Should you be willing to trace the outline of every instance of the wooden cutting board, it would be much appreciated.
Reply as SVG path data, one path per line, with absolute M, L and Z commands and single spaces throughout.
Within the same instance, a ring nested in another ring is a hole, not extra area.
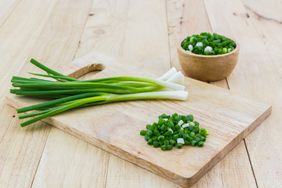
M 54 126 L 80 138 L 122 158 L 159 175 L 184 187 L 188 187 L 194 183 L 200 178 L 255 128 L 271 113 L 271 106 L 250 100 L 234 94 L 225 89 L 221 88 L 188 78 L 186 78 L 185 82 L 189 91 L 189 97 L 187 101 L 137 101 L 117 103 L 79 109 L 46 119 L 44 121 Z M 165 113 L 171 114 L 176 112 L 182 114 L 193 114 L 196 120 L 200 122 L 201 126 L 209 130 L 209 135 L 204 147 L 200 148 L 187 146 L 182 149 L 174 149 L 170 151 L 162 151 L 158 148 L 154 148 L 146 144 L 143 137 L 139 136 L 139 131 L 145 128 L 146 124 L 151 123 L 157 120 L 158 115 Z M 72 65 L 68 67 L 59 67 L 60 71 L 75 77 L 92 78 L 119 75 L 128 75 L 158 77 L 133 67 L 125 67 L 120 64 L 107 64 L 104 69 L 101 64 L 93 64 L 85 66 Z M 7 98 L 7 103 L 16 108 L 21 107 L 39 102 L 39 100 L 9 95 Z M 93 71 L 102 69 L 102 71 L 94 73 Z

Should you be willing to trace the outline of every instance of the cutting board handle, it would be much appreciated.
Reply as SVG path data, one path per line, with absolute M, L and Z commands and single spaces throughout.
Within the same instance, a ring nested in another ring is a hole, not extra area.
M 100 71 L 104 70 L 105 66 L 102 64 L 92 64 L 85 66 L 81 67 L 77 65 L 69 67 L 67 68 L 70 68 L 69 72 L 66 72 L 68 76 L 74 77 L 75 78 L 79 78 L 83 76 L 88 73 L 96 71 Z
M 83 76 L 88 73 L 96 71 L 101 71 L 105 69 L 105 65 L 100 63 L 86 64 L 88 65 L 74 64 L 72 61 L 70 64 L 62 66 L 57 66 L 53 68 L 55 70 L 63 74 L 70 76 L 74 78 L 79 78 Z
M 107 55 L 99 53 L 93 52 L 91 52 L 87 54 L 77 58 L 67 65 L 54 67 L 53 69 L 71 77 L 78 78 L 88 73 L 95 71 L 103 71 L 103 75 L 106 76 L 115 75 L 119 75 L 117 70 L 122 69 L 121 73 L 126 74 L 132 74 L 134 71 L 134 76 L 139 75 L 137 76 L 141 76 L 156 77 L 156 75 L 147 70 L 141 71 L 142 67 L 143 66 L 136 66 L 128 64 L 125 65 L 121 63 L 121 61 L 117 58 L 113 58 Z

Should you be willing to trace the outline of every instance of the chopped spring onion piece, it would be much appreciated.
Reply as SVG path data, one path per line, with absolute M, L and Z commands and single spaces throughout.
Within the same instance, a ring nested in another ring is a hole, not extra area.
M 206 46 L 204 50 L 204 53 L 207 54 L 211 54 L 213 52 L 213 48 L 209 46 Z
M 179 127 L 180 126 L 185 122 L 182 120 L 180 120 L 178 123 Z
M 180 144 L 184 144 L 185 143 L 183 138 L 177 138 L 177 143 Z
M 38 74 L 32 73 L 32 75 L 50 79 L 27 78 L 16 76 L 12 77 L 11 81 L 13 88 L 9 91 L 14 94 L 36 98 L 54 99 L 52 100 L 29 106 L 17 109 L 17 113 L 24 113 L 19 116 L 20 119 L 30 118 L 20 124 L 24 127 L 45 118 L 59 114 L 72 109 L 115 102 L 135 100 L 187 100 L 188 94 L 181 80 L 184 80 L 184 76 L 174 68 L 171 69 L 158 79 L 154 79 L 142 77 L 126 76 L 120 76 L 87 80 L 79 80 L 55 71 L 38 62 L 37 60 L 31 59 L 31 63 L 42 70 L 46 72 L 46 74 Z
M 191 44 L 188 45 L 188 50 L 191 51 L 193 50 L 193 45 Z
M 196 47 L 203 47 L 203 43 L 201 42 L 197 42 L 196 45 Z
M 189 127 L 189 124 L 187 123 L 183 124 L 182 127 L 183 129 Z
M 194 122 L 190 122 L 189 125 L 190 126 L 195 126 L 195 123 Z

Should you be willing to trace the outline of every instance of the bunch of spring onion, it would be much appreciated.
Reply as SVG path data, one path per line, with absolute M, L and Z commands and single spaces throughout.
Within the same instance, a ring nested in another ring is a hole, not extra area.
M 87 80 L 80 80 L 60 73 L 45 66 L 34 59 L 31 59 L 30 62 L 37 67 L 44 71 L 47 74 L 40 74 L 30 73 L 38 77 L 26 78 L 17 76 L 13 76 L 11 81 L 13 88 L 9 91 L 14 94 L 28 97 L 49 99 L 48 101 L 33 105 L 17 109 L 17 113 L 19 113 L 19 119 L 26 119 L 21 124 L 22 128 L 45 118 L 53 116 L 72 109 L 115 102 L 137 100 L 171 99 L 174 100 L 187 100 L 188 94 L 183 84 L 184 80 L 184 76 L 174 68 L 171 69 L 161 77 L 154 79 L 142 77 L 126 76 L 119 76 L 95 79 Z

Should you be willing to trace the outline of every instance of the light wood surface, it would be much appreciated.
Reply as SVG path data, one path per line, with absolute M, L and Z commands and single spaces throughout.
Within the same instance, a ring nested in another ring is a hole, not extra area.
M 281 3 L 277 0 L 264 1 L 260 0 L 236 0 L 232 1 L 202 0 L 196 1 L 190 0 L 140 1 L 136 5 L 136 1 L 116 0 L 71 1 L 67 0 L 38 1 L 34 0 L 9 1 L 5 0 L 0 2 L 0 52 L 1 58 L 0 81 L 0 95 L 2 99 L 8 91 L 11 75 L 33 71 L 30 66 L 25 66 L 26 59 L 34 56 L 44 60 L 47 64 L 51 66 L 57 63 L 63 65 L 71 61 L 74 56 L 78 57 L 89 52 L 95 52 L 97 61 L 102 58 L 112 62 L 138 65 L 144 70 L 148 70 L 158 74 L 166 71 L 172 65 L 180 69 L 177 58 L 175 42 L 189 34 L 197 33 L 203 31 L 214 31 L 233 36 L 241 44 L 240 59 L 237 66 L 227 81 L 223 81 L 212 84 L 232 90 L 242 95 L 271 104 L 273 108 L 272 114 L 265 122 L 234 149 L 199 181 L 192 187 L 281 187 L 282 161 L 280 127 L 282 98 L 281 89 L 281 31 Z M 0 119 L 2 123 L 0 127 L 0 187 L 126 187 L 176 187 L 176 185 L 145 170 L 105 152 L 58 130 L 42 124 L 46 129 L 42 132 L 35 132 L 31 134 L 27 131 L 22 131 L 18 126 L 18 121 L 13 119 L 14 111 L 2 102 Z M 82 18 L 74 19 L 79 15 L 86 15 Z M 73 21 L 65 22 L 66 18 Z M 31 147 L 33 152 L 28 152 Z M 69 33 L 64 36 L 63 32 Z
M 187 187 L 193 184 L 230 151 L 235 146 L 264 120 L 271 112 L 271 106 L 249 100 L 231 93 L 227 91 L 200 81 L 186 78 L 185 84 L 189 91 L 189 100 L 180 102 L 174 101 L 144 101 L 120 103 L 109 105 L 105 105 L 73 111 L 44 120 L 46 122 L 53 125 L 58 128 L 120 157 L 157 174 L 184 187 Z M 202 126 L 209 130 L 209 137 L 204 148 L 199 148 L 187 147 L 182 150 L 174 150 L 170 152 L 164 152 L 159 149 L 148 147 L 144 139 L 140 137 L 139 132 L 147 124 L 154 121 L 159 114 L 166 113 L 171 114 L 176 112 L 182 114 L 194 114 L 196 120 L 200 122 Z M 140 71 L 136 66 L 124 66 L 115 63 L 83 65 L 93 61 L 88 54 L 87 56 L 74 60 L 74 63 L 64 67 L 60 67 L 62 73 L 78 78 L 83 77 L 86 79 L 125 75 L 150 76 L 150 72 Z M 30 98 L 26 98 L 9 95 L 6 103 L 16 108 L 34 104 L 40 101 Z M 90 73 L 94 71 L 94 75 Z

